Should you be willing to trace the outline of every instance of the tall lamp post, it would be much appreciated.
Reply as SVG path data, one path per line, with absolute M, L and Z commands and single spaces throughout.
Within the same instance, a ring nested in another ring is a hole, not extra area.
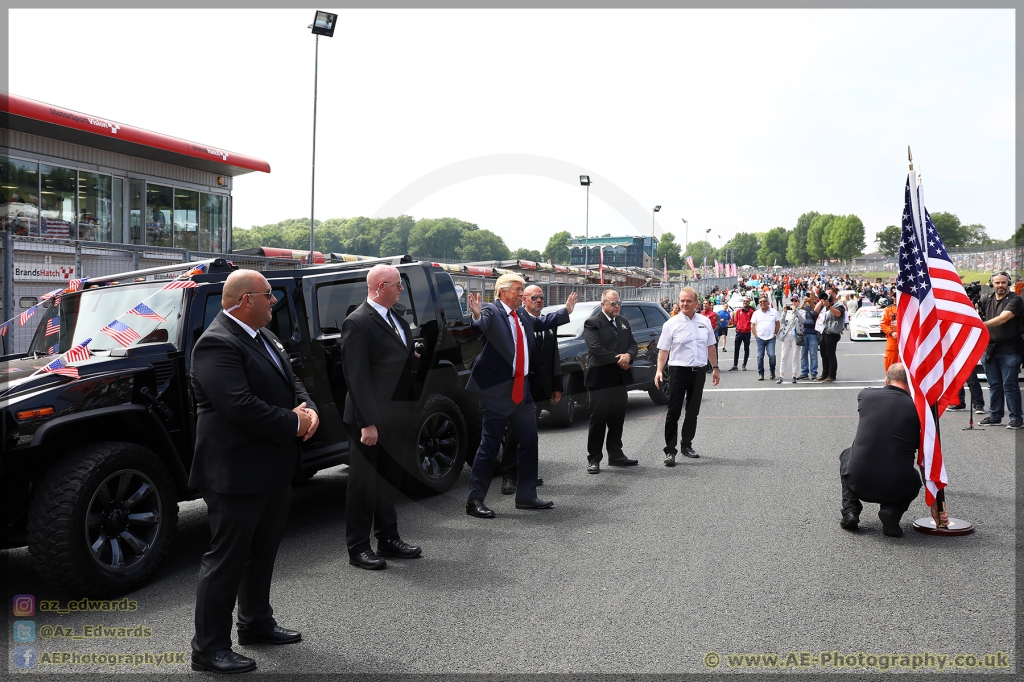
M 661 210 L 661 205 L 657 205 L 653 208 L 652 217 L 652 240 L 651 247 L 652 245 L 651 258 L 651 264 L 652 270 L 655 266 L 655 261 L 656 253 L 654 244 L 655 238 L 655 214 Z
M 315 42 L 314 104 L 313 125 L 312 166 L 311 197 L 310 246 L 307 263 L 313 265 L 313 253 L 315 249 L 314 223 L 315 191 L 315 149 L 318 71 L 318 44 L 319 36 L 333 37 L 338 15 L 322 11 L 316 11 L 314 23 L 308 26 L 316 37 Z
M 591 182 L 589 175 L 580 175 L 580 181 L 581 185 L 586 187 L 587 198 L 586 201 L 586 225 L 584 250 L 585 256 L 585 268 L 586 272 L 585 277 L 585 284 L 589 274 L 589 189 Z

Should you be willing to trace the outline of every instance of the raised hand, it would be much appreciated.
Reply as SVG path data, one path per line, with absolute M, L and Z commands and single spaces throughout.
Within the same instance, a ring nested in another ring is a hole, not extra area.
M 479 319 L 481 315 L 482 306 L 481 299 L 483 294 L 478 294 L 474 297 L 473 293 L 467 293 L 467 297 L 471 314 L 474 319 Z
M 578 298 L 576 292 L 571 292 L 568 297 L 565 306 L 566 311 L 571 314 L 573 311 Z

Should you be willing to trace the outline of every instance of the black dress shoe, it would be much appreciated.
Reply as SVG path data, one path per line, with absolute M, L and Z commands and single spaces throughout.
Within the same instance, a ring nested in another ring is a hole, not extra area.
M 630 459 L 624 456 L 614 459 L 609 459 L 608 463 L 610 465 L 608 466 L 625 467 L 638 465 L 638 460 L 634 459 Z
M 690 447 L 681 449 L 681 453 L 682 455 L 689 458 L 699 458 L 699 455 Z
M 255 660 L 234 652 L 230 648 L 213 652 L 192 652 L 191 667 L 193 671 L 206 671 L 227 674 L 248 672 L 257 669 Z
M 385 568 L 387 564 L 385 560 L 381 558 L 371 550 L 366 550 L 354 555 L 350 553 L 350 558 L 349 563 L 354 566 L 369 570 L 376 570 Z
M 516 481 L 511 478 L 507 478 L 503 477 L 501 487 L 501 494 L 506 495 L 510 495 L 515 493 L 517 488 Z
M 884 535 L 892 537 L 901 537 L 905 534 L 899 524 L 900 519 L 896 518 L 888 509 L 879 509 L 878 516 L 882 523 Z
M 850 530 L 857 530 L 859 521 L 859 516 L 851 512 L 843 513 L 840 524 L 843 529 Z
M 543 478 L 539 477 L 538 477 L 536 482 L 536 486 L 542 486 L 544 485 L 544 481 Z
M 665 454 L 664 461 L 665 466 L 670 467 L 674 467 L 676 463 L 675 459 L 676 455 L 672 453 L 668 454 Z
M 538 498 L 526 499 L 517 497 L 515 500 L 515 505 L 517 509 L 547 509 L 554 506 L 554 502 L 542 500 Z
M 276 625 L 271 630 L 267 631 L 254 632 L 239 630 L 238 635 L 238 641 L 240 645 L 263 644 L 274 644 L 276 645 L 296 643 L 301 641 L 301 633 L 297 631 L 288 630 Z
M 466 507 L 466 513 L 469 515 L 480 518 L 495 518 L 495 513 L 484 505 L 483 501 L 478 499 L 467 500 Z
M 588 464 L 587 469 L 588 474 L 600 474 L 600 463 L 593 462 Z
M 406 543 L 399 538 L 391 538 L 389 539 L 378 539 L 377 552 L 378 556 L 408 559 L 416 558 L 420 556 L 422 552 L 421 546 L 412 546 Z

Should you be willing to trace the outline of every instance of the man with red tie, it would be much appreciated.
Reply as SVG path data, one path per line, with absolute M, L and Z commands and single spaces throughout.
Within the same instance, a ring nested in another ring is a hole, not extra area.
M 480 295 L 467 295 L 473 324 L 484 335 L 484 345 L 475 362 L 466 386 L 468 390 L 479 394 L 482 417 L 482 432 L 480 445 L 474 459 L 466 508 L 467 514 L 480 518 L 494 518 L 495 513 L 484 505 L 484 499 L 494 474 L 499 448 L 508 424 L 519 447 L 517 455 L 518 469 L 515 503 L 517 509 L 546 509 L 554 506 L 554 502 L 537 499 L 538 438 L 535 412 L 530 386 L 531 375 L 537 372 L 536 334 L 567 323 L 576 301 L 576 293 L 570 294 L 564 309 L 535 319 L 521 308 L 525 281 L 518 273 L 500 276 L 495 283 L 496 302 L 482 304 Z

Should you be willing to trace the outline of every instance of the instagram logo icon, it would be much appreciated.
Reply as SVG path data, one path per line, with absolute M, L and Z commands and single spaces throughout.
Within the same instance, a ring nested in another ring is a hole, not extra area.
M 30 617 L 35 615 L 35 600 L 34 595 L 15 595 L 13 598 L 13 615 L 19 617 Z

